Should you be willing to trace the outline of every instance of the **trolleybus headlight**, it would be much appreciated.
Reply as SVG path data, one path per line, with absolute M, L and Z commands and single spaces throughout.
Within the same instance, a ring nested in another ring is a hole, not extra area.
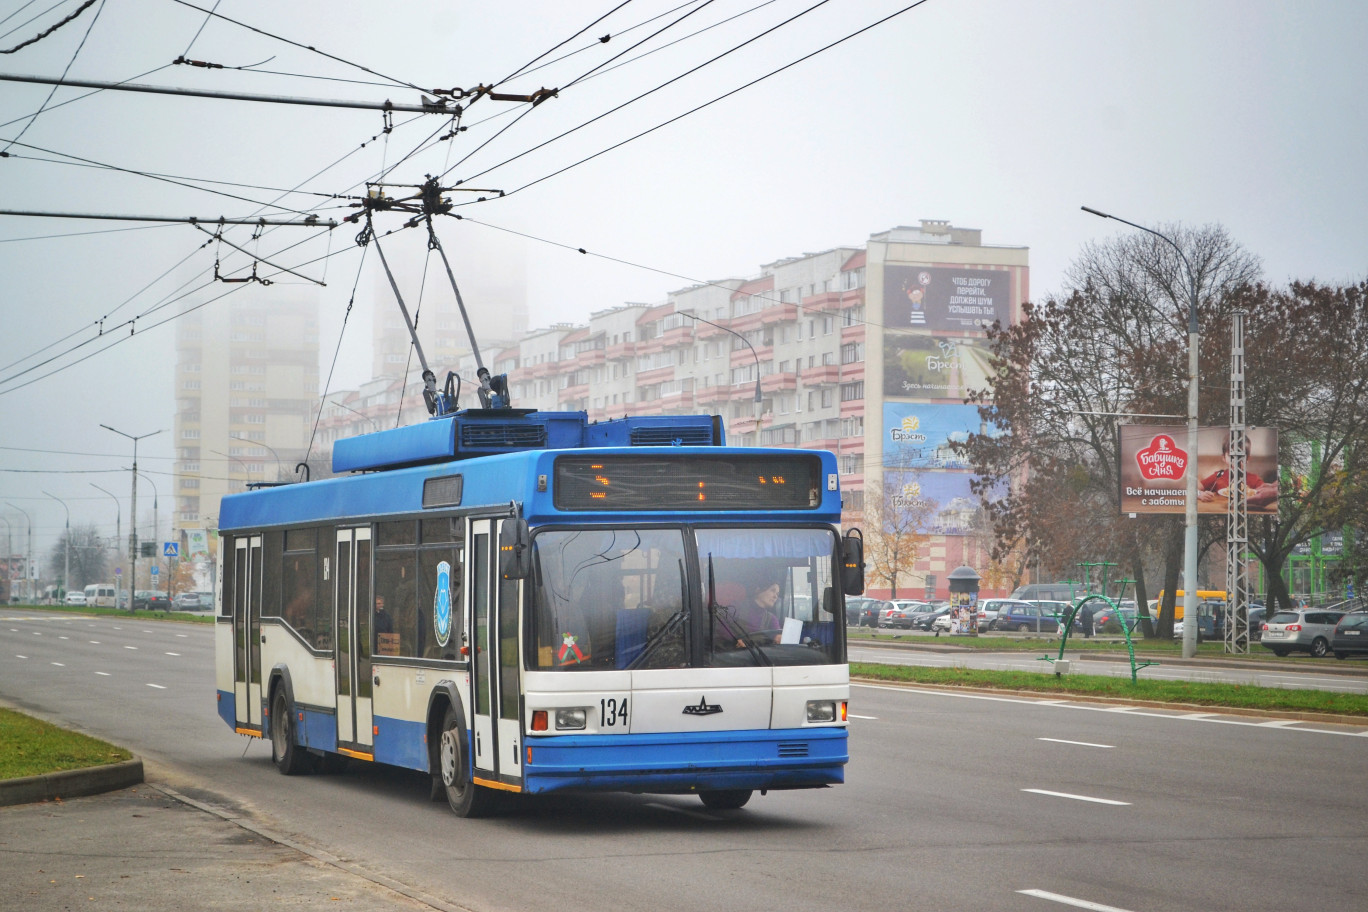
M 837 706 L 835 701 L 825 700 L 808 701 L 806 705 L 806 717 L 808 722 L 815 723 L 833 722 L 837 720 Z
M 582 708 L 558 709 L 555 715 L 555 722 L 557 730 L 581 730 L 586 728 L 586 710 Z

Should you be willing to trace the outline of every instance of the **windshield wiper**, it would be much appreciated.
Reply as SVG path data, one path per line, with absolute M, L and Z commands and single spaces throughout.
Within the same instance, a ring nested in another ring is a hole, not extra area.
M 656 632 L 647 639 L 640 654 L 626 667 L 629 671 L 643 664 L 680 622 L 687 617 L 689 604 L 684 563 L 681 558 L 678 563 L 681 588 L 681 608 L 669 618 Z
M 758 665 L 773 665 L 754 642 L 749 632 L 737 617 L 732 616 L 731 620 L 741 628 L 739 632 L 733 629 L 727 618 L 719 614 L 715 594 L 715 582 L 712 555 L 709 554 L 708 562 L 709 584 L 709 614 L 715 636 L 718 622 L 748 650 Z M 728 614 L 732 614 L 733 606 L 722 606 Z M 714 641 L 712 650 L 716 651 L 716 645 Z

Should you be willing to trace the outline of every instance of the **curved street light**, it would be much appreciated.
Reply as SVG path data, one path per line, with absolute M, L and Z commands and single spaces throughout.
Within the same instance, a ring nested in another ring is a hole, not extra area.
M 66 513 L 65 536 L 64 572 L 62 586 L 63 598 L 69 588 L 70 542 L 70 512 L 65 502 L 48 492 L 42 491 L 45 495 L 55 500 L 62 505 Z
M 1189 295 L 1188 310 L 1188 383 L 1187 442 L 1189 457 L 1185 496 L 1185 550 L 1183 575 L 1184 593 L 1184 622 L 1182 653 L 1183 658 L 1193 658 L 1196 653 L 1198 626 L 1196 614 L 1198 543 L 1197 508 L 1197 439 L 1200 330 L 1198 323 L 1198 291 L 1192 266 L 1182 249 L 1175 241 L 1158 231 L 1082 205 L 1082 210 L 1098 217 L 1117 221 L 1161 239 L 1171 246 L 1178 254 L 1186 269 Z
M 378 431 L 380 426 L 369 416 L 337 401 L 333 399 L 328 399 L 327 402 L 357 415 L 370 423 L 374 431 Z
M 261 441 L 256 441 L 230 434 L 228 438 L 246 443 L 253 446 L 259 446 L 268 450 L 276 460 L 277 464 L 277 481 L 283 476 L 283 466 L 280 458 L 277 452 L 269 445 Z

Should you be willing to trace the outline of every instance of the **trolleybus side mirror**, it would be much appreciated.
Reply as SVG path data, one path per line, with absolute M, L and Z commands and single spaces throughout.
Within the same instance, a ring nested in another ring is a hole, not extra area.
M 863 593 L 865 587 L 864 572 L 864 554 L 862 533 L 857 529 L 851 529 L 844 535 L 842 553 L 842 584 L 843 592 L 848 595 L 858 595 Z
M 531 559 L 530 544 L 530 531 L 526 520 L 519 517 L 505 520 L 500 533 L 499 550 L 499 570 L 502 578 L 507 580 L 524 579 L 530 576 Z

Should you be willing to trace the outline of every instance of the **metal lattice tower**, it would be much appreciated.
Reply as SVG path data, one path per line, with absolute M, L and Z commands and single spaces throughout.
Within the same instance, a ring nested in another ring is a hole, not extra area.
M 1247 438 L 1245 420 L 1244 329 L 1245 311 L 1237 310 L 1232 316 L 1229 452 L 1227 515 L 1228 523 L 1226 566 L 1227 614 L 1224 630 L 1225 653 L 1246 654 L 1250 649 L 1250 636 L 1248 626 L 1249 587 L 1244 561 L 1248 546 L 1247 485 Z

